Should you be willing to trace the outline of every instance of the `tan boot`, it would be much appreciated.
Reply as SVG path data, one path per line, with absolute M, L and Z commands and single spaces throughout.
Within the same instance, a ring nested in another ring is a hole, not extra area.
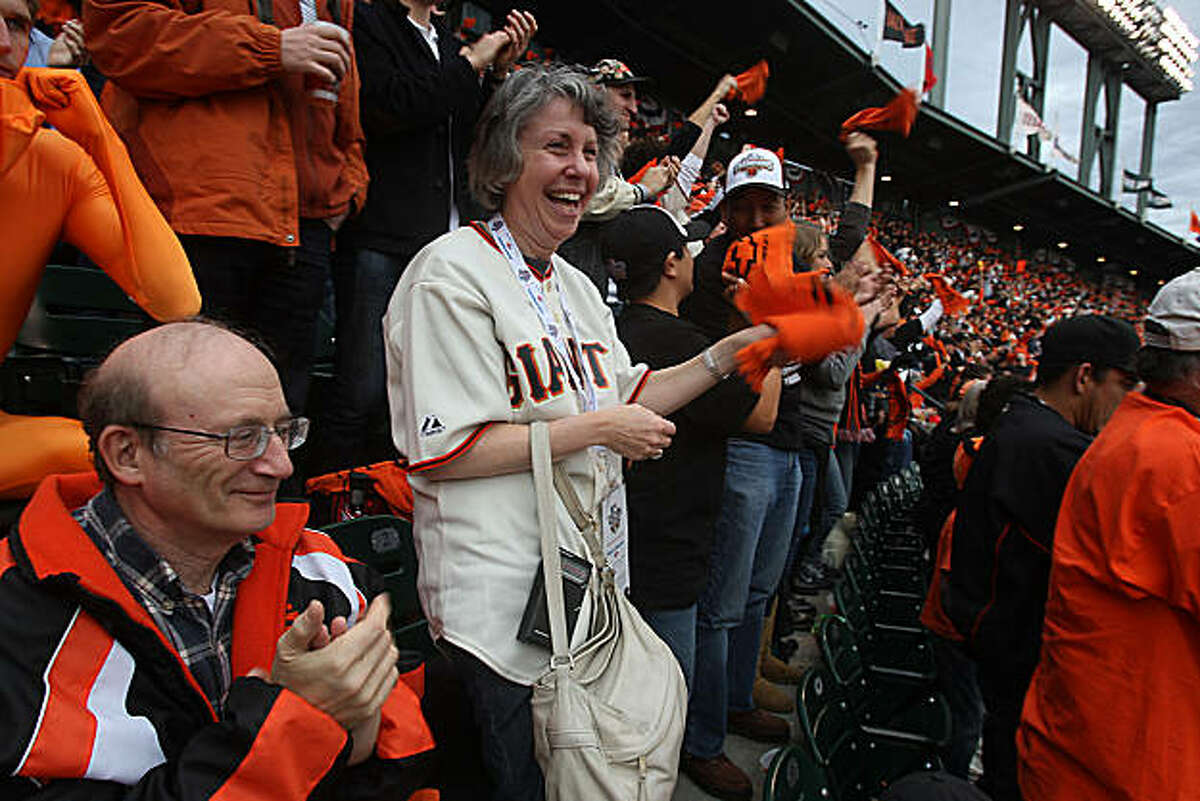
M 777 606 L 777 599 L 772 605 L 769 613 L 764 619 L 760 648 L 758 671 L 759 676 L 777 684 L 799 684 L 802 679 L 803 671 L 789 665 L 770 653 L 770 646 L 773 636 Z
M 795 709 L 795 705 L 791 695 L 781 688 L 762 677 L 757 677 L 752 688 L 752 699 L 755 707 L 771 712 L 783 714 L 792 713 Z

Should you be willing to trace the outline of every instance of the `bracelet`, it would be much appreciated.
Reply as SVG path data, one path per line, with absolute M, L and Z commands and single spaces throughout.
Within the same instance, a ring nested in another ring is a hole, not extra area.
M 717 363 L 716 359 L 712 352 L 711 346 L 703 351 L 701 355 L 703 365 L 713 378 L 718 382 L 727 378 L 730 373 L 722 371 Z

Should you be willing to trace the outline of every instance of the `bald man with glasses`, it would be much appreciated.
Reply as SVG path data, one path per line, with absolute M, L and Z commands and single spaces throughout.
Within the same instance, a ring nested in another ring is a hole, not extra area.
M 196 799 L 240 793 L 239 787 L 271 787 L 273 798 L 301 801 L 337 784 L 340 799 L 405 798 L 423 785 L 434 745 L 414 691 L 398 677 L 387 599 L 365 566 L 346 560 L 327 536 L 305 528 L 306 506 L 275 502 L 276 490 L 293 469 L 287 453 L 305 442 L 308 420 L 290 416 L 276 370 L 256 346 L 217 324 L 195 321 L 163 325 L 124 342 L 87 380 L 79 399 L 97 473 L 50 477 L 42 483 L 10 538 L 0 545 L 0 712 L 13 731 L 0 747 L 0 770 L 13 777 L 10 797 L 34 796 L 49 782 L 65 798 L 138 797 L 176 799 L 178 787 Z

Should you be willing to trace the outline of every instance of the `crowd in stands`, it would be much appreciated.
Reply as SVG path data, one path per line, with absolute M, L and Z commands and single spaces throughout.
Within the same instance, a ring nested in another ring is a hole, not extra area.
M 924 612 L 954 730 L 941 758 L 947 772 L 966 780 L 982 740 L 982 787 L 994 800 L 1193 798 L 1200 790 L 1197 630 L 1196 456 L 1200 449 L 1200 272 L 1171 280 L 1150 303 L 1130 286 L 1083 275 L 1052 253 L 1008 251 L 990 234 L 950 218 L 930 227 L 875 202 L 879 148 L 904 148 L 906 128 L 877 108 L 846 123 L 844 180 L 817 180 L 763 142 L 716 145 L 734 102 L 753 105 L 765 89 L 767 66 L 718 77 L 690 114 L 638 107 L 648 79 L 614 57 L 580 68 L 535 55 L 536 18 L 513 9 L 494 31 L 449 30 L 438 0 L 84 0 L 83 6 L 0 0 L 0 237 L 7 245 L 0 347 L 11 348 L 51 252 L 62 240 L 76 246 L 160 324 L 118 346 L 83 385 L 79 420 L 0 415 L 0 498 L 29 500 L 18 526 L 0 544 L 0 707 L 13 732 L 0 753 L 11 798 L 249 797 L 437 799 L 440 719 L 422 707 L 422 671 L 398 660 L 380 578 L 309 526 L 309 505 L 282 496 L 342 494 L 354 469 L 379 477 L 369 508 L 411 518 L 422 611 L 466 709 L 470 757 L 492 799 L 566 797 L 586 782 L 561 772 L 537 690 L 562 670 L 565 645 L 527 627 L 547 554 L 538 523 L 556 528 L 563 559 L 584 566 L 586 592 L 566 631 L 574 659 L 611 635 L 598 587 L 614 587 L 670 651 L 661 703 L 640 713 L 679 718 L 665 766 L 651 753 L 633 760 L 647 797 L 668 798 L 679 770 L 715 798 L 750 801 L 752 779 L 726 755 L 728 734 L 779 745 L 792 739 L 795 634 L 811 625 L 839 571 L 827 548 L 873 486 L 918 461 L 925 479 L 916 522 L 933 564 Z M 335 309 L 334 378 L 327 398 L 309 393 L 320 312 Z M 534 492 L 542 435 L 554 464 L 554 498 Z M 362 497 L 319 509 L 335 521 L 363 513 Z M 309 441 L 300 476 L 288 454 Z

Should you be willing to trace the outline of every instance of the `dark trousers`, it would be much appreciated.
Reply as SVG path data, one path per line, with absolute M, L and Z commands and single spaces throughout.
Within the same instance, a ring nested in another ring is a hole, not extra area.
M 303 414 L 309 386 L 309 374 L 315 353 L 317 332 L 317 315 L 323 299 L 331 262 L 332 230 L 322 220 L 301 220 L 299 248 L 286 248 L 248 239 L 187 235 L 179 237 L 192 266 L 203 301 L 203 313 L 259 337 L 268 348 L 279 373 L 289 408 L 295 414 Z
M 390 431 L 386 383 L 385 338 L 381 323 L 397 283 L 413 254 L 391 254 L 364 248 L 339 250 L 334 259 L 333 274 L 336 305 L 335 373 L 330 402 L 320 437 L 320 470 L 333 470 L 371 463 L 395 456 Z
M 534 754 L 531 706 L 532 688 L 509 681 L 496 673 L 468 652 L 442 640 L 438 645 L 450 658 L 468 699 L 481 742 L 482 760 L 491 785 L 490 801 L 542 801 L 544 797 L 544 779 Z
M 968 778 L 970 764 L 978 746 L 983 725 L 984 707 L 978 679 L 978 671 L 975 661 L 965 652 L 960 644 L 935 635 L 932 639 L 933 651 L 937 668 L 939 689 L 947 701 L 951 712 L 952 729 L 950 742 L 942 753 L 946 771 L 964 779 Z
M 1009 670 L 980 662 L 978 677 L 986 712 L 983 723 L 983 753 L 984 773 L 979 785 L 995 801 L 1022 801 L 1017 778 L 1018 756 L 1015 737 L 1019 726 L 1024 698 L 1031 680 L 1031 671 Z

